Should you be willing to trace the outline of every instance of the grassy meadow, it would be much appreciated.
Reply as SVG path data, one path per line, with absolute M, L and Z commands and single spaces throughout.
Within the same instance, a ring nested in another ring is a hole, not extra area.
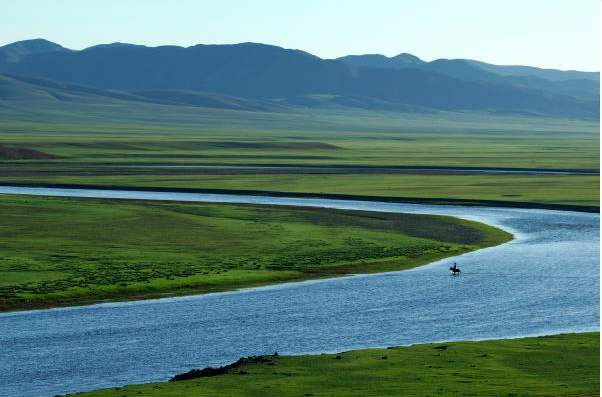
M 34 149 L 58 157 L 51 160 L 0 160 L 0 183 L 73 184 L 147 187 L 182 187 L 202 189 L 237 189 L 274 192 L 332 193 L 381 197 L 452 198 L 462 200 L 492 200 L 549 204 L 599 206 L 599 175 L 550 175 L 483 173 L 453 170 L 425 170 L 395 169 L 396 166 L 515 168 L 582 170 L 599 171 L 598 122 L 537 117 L 438 112 L 418 114 L 332 110 L 302 110 L 272 113 L 150 105 L 104 107 L 75 104 L 67 109 L 38 106 L 30 113 L 0 108 L 0 144 L 13 147 Z M 231 168 L 249 165 L 274 165 L 286 168 Z
M 348 274 L 405 269 L 435 260 L 507 241 L 512 236 L 502 230 L 478 223 L 449 217 L 406 214 L 394 214 L 310 208 L 218 204 L 209 204 L 39 197 L 0 195 L 0 310 L 85 303 L 109 299 L 133 299 L 227 290 L 264 284 Z
M 127 386 L 71 395 L 81 397 L 189 397 L 220 396 L 229 397 L 276 396 L 280 397 L 297 396 L 379 396 L 576 396 L 596 396 L 600 394 L 599 374 L 600 368 L 599 333 L 583 333 L 519 339 L 428 344 L 382 349 L 357 350 L 334 354 L 295 356 L 267 356 L 264 362 L 246 363 L 221 375 L 180 381 Z

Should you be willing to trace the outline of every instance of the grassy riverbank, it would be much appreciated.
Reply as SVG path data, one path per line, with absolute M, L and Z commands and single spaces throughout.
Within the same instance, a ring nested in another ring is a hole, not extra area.
M 308 191 L 281 191 L 211 188 L 207 189 L 190 187 L 195 185 L 192 180 L 191 183 L 182 187 L 151 187 L 139 186 L 74 184 L 30 183 L 20 183 L 0 182 L 0 187 L 52 188 L 65 189 L 89 189 L 131 191 L 162 192 L 200 193 L 213 194 L 254 195 L 276 197 L 286 197 L 351 200 L 378 202 L 405 203 L 439 205 L 480 206 L 495 207 L 522 208 L 530 208 L 554 210 L 599 213 L 599 205 L 578 200 L 574 201 L 570 200 L 562 204 L 556 201 L 539 202 L 481 199 L 466 199 L 451 197 L 436 198 L 432 197 L 417 197 L 382 195 L 381 196 L 332 193 L 312 193 Z
M 115 188 L 162 189 L 171 190 L 184 189 L 205 191 L 222 190 L 240 194 L 261 192 L 287 195 L 304 194 L 320 196 L 353 196 L 368 197 L 373 200 L 411 199 L 456 204 L 468 203 L 495 206 L 558 208 L 568 207 L 590 211 L 599 209 L 599 177 L 578 175 L 436 175 L 385 175 L 381 174 L 359 175 L 350 173 L 345 175 L 326 175 L 318 173 L 309 173 L 305 175 L 283 174 L 273 175 L 260 173 L 253 175 L 181 175 L 175 169 L 172 175 L 126 175 L 122 176 L 70 177 L 50 176 L 33 180 L 0 181 L 0 184 L 35 185 L 71 184 L 85 187 Z
M 499 229 L 482 224 L 449 217 L 405 214 L 392 214 L 311 208 L 242 205 L 11 196 L 1 195 L 0 200 L 0 238 L 3 254 L 0 260 L 0 309 L 34 308 L 87 303 L 104 300 L 135 299 L 220 291 L 259 285 L 349 274 L 405 269 L 509 240 L 512 236 Z
M 506 340 L 429 344 L 383 349 L 358 350 L 335 354 L 296 356 L 267 356 L 268 361 L 245 363 L 229 370 L 222 375 L 165 383 L 153 383 L 108 389 L 72 395 L 82 397 L 152 397 L 267 396 L 287 397 L 292 396 L 451 396 L 598 396 L 600 392 L 599 377 L 599 332 Z

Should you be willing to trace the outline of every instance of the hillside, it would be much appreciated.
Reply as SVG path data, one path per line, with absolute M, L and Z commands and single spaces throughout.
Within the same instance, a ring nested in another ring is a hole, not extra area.
M 40 46 L 36 40 L 34 45 L 29 42 L 13 43 L 0 49 L 0 72 L 48 80 L 68 82 L 111 92 L 122 100 L 138 100 L 162 103 L 249 109 L 278 109 L 282 106 L 337 106 L 390 110 L 433 109 L 459 111 L 468 110 L 594 118 L 598 115 L 597 91 L 586 84 L 561 82 L 569 87 L 559 87 L 559 82 L 541 79 L 515 82 L 516 76 L 502 76 L 477 67 L 465 61 L 444 61 L 425 63 L 406 53 L 391 60 L 398 68 L 377 66 L 384 58 L 375 56 L 370 66 L 358 66 L 343 60 L 325 60 L 305 52 L 256 43 L 245 43 L 233 45 L 198 45 L 186 48 L 174 46 L 149 47 L 122 43 L 95 46 L 79 51 L 66 50 L 57 45 Z M 8 54 L 16 48 L 24 48 L 22 55 L 7 62 Z M 318 97 L 336 98 L 336 102 L 310 99 Z

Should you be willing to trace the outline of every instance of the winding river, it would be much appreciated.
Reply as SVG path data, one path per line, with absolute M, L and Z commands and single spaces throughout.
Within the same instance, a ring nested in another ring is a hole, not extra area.
M 0 314 L 0 395 L 8 397 L 51 396 L 55 394 L 128 384 L 162 380 L 191 368 L 224 364 L 244 355 L 267 353 L 301 354 L 450 340 L 470 340 L 599 330 L 599 214 L 527 209 L 420 205 L 354 201 L 159 192 L 0 187 L 0 193 L 88 197 L 295 205 L 367 210 L 451 215 L 495 225 L 514 233 L 515 239 L 509 243 L 456 257 L 464 272 L 461 277 L 451 278 L 446 271 L 451 259 L 442 260 L 413 270 L 287 284 L 205 295 Z

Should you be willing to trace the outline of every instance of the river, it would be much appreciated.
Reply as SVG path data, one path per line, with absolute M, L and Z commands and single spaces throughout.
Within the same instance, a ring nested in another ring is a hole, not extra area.
M 404 271 L 284 284 L 230 292 L 142 301 L 108 303 L 85 306 L 0 314 L 0 395 L 8 397 L 46 396 L 126 384 L 165 380 L 175 374 L 194 368 L 223 364 L 247 355 L 277 352 L 284 354 L 314 353 L 439 341 L 485 339 L 599 330 L 599 214 L 529 209 L 423 205 L 336 200 L 159 192 L 7 187 L 0 187 L 0 193 L 63 196 L 295 205 L 367 210 L 450 215 L 483 222 L 506 229 L 516 235 L 512 242 Z M 463 271 L 462 277 L 449 277 L 447 269 L 451 261 L 458 261 Z

